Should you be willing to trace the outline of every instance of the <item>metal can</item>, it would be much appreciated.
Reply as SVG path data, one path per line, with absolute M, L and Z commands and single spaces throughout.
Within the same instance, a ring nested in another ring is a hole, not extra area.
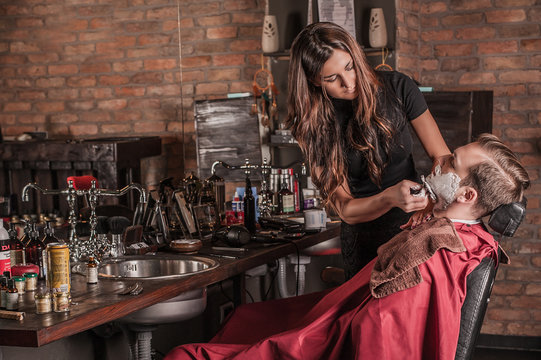
M 71 291 L 70 276 L 70 256 L 68 246 L 63 243 L 49 243 L 47 246 L 47 287 L 53 292 L 65 292 L 69 293 Z

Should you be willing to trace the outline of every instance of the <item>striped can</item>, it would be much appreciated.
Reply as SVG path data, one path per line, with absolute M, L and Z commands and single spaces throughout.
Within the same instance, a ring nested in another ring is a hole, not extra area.
M 47 246 L 47 287 L 53 292 L 71 292 L 70 275 L 70 256 L 68 246 L 63 243 L 49 243 Z

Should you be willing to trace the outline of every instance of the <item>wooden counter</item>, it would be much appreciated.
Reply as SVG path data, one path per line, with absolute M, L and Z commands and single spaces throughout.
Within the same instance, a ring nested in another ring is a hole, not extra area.
M 119 281 L 100 279 L 97 285 L 88 285 L 84 276 L 77 274 L 72 274 L 72 298 L 73 304 L 69 313 L 61 313 L 35 314 L 35 307 L 33 299 L 34 292 L 27 292 L 21 298 L 19 311 L 25 311 L 25 317 L 22 321 L 0 319 L 0 345 L 12 346 L 38 347 L 54 341 L 120 318 L 141 309 L 176 296 L 182 292 L 207 286 L 238 275 L 252 268 L 296 252 L 296 246 L 299 250 L 339 236 L 340 223 L 330 223 L 325 231 L 295 240 L 291 243 L 283 243 L 270 246 L 251 243 L 249 249 L 238 259 L 221 258 L 209 256 L 219 262 L 219 266 L 211 270 L 174 280 L 151 280 L 143 281 L 144 291 L 136 296 L 116 294 L 134 281 Z

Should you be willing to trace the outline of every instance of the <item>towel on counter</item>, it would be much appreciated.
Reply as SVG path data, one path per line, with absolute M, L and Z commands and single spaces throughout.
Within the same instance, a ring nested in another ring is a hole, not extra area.
M 443 248 L 455 253 L 467 251 L 464 244 L 458 235 L 452 222 L 446 218 L 438 218 L 432 220 L 423 226 L 419 226 L 414 229 L 401 232 L 389 241 L 378 248 L 378 256 L 371 275 L 370 288 L 372 295 L 377 299 L 417 285 L 423 281 L 418 266 L 433 256 L 438 250 Z

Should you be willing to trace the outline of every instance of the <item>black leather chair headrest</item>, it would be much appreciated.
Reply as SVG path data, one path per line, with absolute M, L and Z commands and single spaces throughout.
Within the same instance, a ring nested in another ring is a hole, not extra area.
M 525 216 L 527 200 L 524 196 L 522 201 L 501 205 L 493 211 L 488 221 L 488 225 L 495 231 L 506 237 L 512 237 L 515 233 Z

